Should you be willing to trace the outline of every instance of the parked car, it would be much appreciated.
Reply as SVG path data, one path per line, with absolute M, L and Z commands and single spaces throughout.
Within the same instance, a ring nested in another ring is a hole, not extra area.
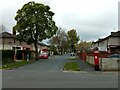
M 75 53 L 73 52 L 69 54 L 71 55 L 69 56 L 75 56 Z
M 43 53 L 39 55 L 39 59 L 48 59 L 49 57 L 49 55 L 45 53 Z
M 120 58 L 120 54 L 113 54 L 108 56 L 106 57 L 108 58 Z

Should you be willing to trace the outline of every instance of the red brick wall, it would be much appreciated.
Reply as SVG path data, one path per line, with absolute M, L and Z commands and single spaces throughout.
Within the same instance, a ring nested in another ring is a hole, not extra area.
M 84 61 L 86 61 L 86 56 L 94 56 L 94 54 L 92 53 L 83 52 L 78 54 L 79 58 L 83 60 Z M 109 55 L 111 54 L 105 53 L 99 53 L 99 57 L 101 58 L 105 58 Z

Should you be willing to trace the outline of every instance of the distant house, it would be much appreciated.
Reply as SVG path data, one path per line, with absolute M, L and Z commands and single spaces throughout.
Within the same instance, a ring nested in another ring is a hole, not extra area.
M 29 50 L 30 49 L 30 45 L 29 45 L 25 42 L 21 42 L 17 40 L 16 41 L 16 36 L 12 34 L 7 32 L 2 32 L 4 33 L 0 33 L 0 42 L 1 40 L 0 46 L 0 50 L 15 50 L 15 49 L 19 50 L 28 49 Z
M 100 51 L 105 51 L 109 53 L 116 53 L 120 52 L 120 31 L 116 31 L 118 32 L 110 32 L 112 33 L 108 36 L 104 38 L 100 39 L 97 41 L 92 43 L 92 47 L 95 48 L 93 47 L 98 47 Z
M 21 42 L 16 39 L 16 36 L 10 33 L 6 32 L 2 32 L 1 34 L 0 32 L 0 50 L 31 50 L 35 51 L 35 48 L 33 44 L 30 45 L 25 42 Z M 42 43 L 38 43 L 38 51 L 40 51 L 40 50 L 48 48 L 48 46 Z

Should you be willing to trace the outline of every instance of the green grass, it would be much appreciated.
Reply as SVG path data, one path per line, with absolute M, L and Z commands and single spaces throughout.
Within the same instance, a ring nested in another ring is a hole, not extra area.
M 2 65 L 2 69 L 11 69 L 20 67 L 26 65 L 33 63 L 34 62 L 28 61 L 21 61 L 17 62 L 9 63 Z
M 69 62 L 65 63 L 63 70 L 72 71 L 80 71 L 80 70 L 79 66 L 77 62 Z

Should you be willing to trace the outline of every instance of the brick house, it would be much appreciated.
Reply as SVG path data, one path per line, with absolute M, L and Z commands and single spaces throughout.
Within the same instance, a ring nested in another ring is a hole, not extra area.
M 25 42 L 21 42 L 17 40 L 16 41 L 16 36 L 12 34 L 7 32 L 4 32 L 0 34 L 0 40 L 2 43 L 0 45 L 0 50 L 13 50 L 17 49 L 18 50 L 29 49 L 32 47 Z
M 2 32 L 4 33 L 0 33 L 0 43 L 1 41 L 0 46 L 0 50 L 31 50 L 35 51 L 35 48 L 33 44 L 29 45 L 25 42 L 21 42 L 17 40 L 16 41 L 16 36 L 12 34 L 7 32 Z M 42 43 L 38 43 L 38 51 L 39 51 L 45 48 L 48 48 L 48 46 Z
M 100 39 L 97 41 L 92 43 L 92 48 L 97 47 L 98 47 L 100 51 L 105 51 L 109 53 L 120 53 L 120 31 L 116 31 L 118 32 L 110 32 L 112 33 L 108 36 L 104 38 Z

